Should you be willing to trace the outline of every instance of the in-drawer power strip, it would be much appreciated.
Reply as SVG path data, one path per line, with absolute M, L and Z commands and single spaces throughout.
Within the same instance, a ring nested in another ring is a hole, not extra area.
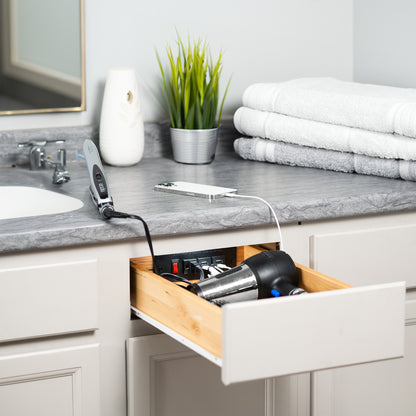
M 168 273 L 176 274 L 184 277 L 190 280 L 200 278 L 200 268 L 221 265 L 225 265 L 229 267 L 234 267 L 236 264 L 236 250 L 235 246 L 230 248 L 226 248 L 197 251 L 164 255 L 155 255 L 155 271 L 157 274 Z

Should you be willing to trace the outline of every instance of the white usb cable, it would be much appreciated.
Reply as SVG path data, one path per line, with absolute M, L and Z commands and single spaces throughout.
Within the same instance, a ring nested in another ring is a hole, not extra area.
M 276 223 L 279 235 L 280 250 L 281 249 L 283 249 L 283 239 L 281 230 L 279 222 L 276 214 L 269 202 L 260 197 L 248 195 L 244 195 L 233 193 L 227 193 L 223 196 L 235 198 L 241 198 L 252 199 L 260 201 L 267 205 L 273 216 Z

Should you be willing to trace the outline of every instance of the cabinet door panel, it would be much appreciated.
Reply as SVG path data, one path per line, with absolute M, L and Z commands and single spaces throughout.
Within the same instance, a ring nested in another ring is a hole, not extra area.
M 211 363 L 164 335 L 158 335 L 135 338 L 128 341 L 128 416 L 189 416 L 193 415 L 204 416 L 227 416 L 231 415 L 248 416 L 265 414 L 265 381 L 259 381 L 244 383 L 226 387 L 221 383 L 220 369 Z
M 80 416 L 84 415 L 93 416 L 99 416 L 99 385 L 98 372 L 99 350 L 98 344 L 92 345 L 9 356 L 0 357 L 0 415 L 15 416 Z
M 414 416 L 416 407 L 416 379 L 415 375 L 416 369 L 416 351 L 414 347 L 416 343 L 416 325 L 406 325 L 405 358 L 370 364 L 317 372 L 313 374 L 313 416 L 367 416 L 371 415 L 384 416 Z
M 129 339 L 127 345 L 128 395 L 128 416 L 230 416 L 234 415 L 243 416 L 276 416 L 309 416 L 309 374 L 235 384 L 231 386 L 224 386 L 221 381 L 220 369 L 208 361 L 200 357 L 166 335 L 154 335 Z
M 2 409 L 2 414 L 9 416 L 38 415 L 50 416 L 54 415 L 65 416 L 81 415 L 81 409 L 77 407 L 71 398 L 73 385 L 73 377 L 76 377 L 76 373 L 72 374 L 54 373 L 56 374 L 38 374 L 36 379 L 26 378 L 22 378 L 18 381 L 0 386 L 0 407 Z

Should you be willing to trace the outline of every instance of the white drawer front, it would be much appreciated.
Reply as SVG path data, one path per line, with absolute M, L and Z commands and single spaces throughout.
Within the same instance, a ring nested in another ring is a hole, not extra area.
M 2 318 L 0 324 L 0 342 L 27 338 L 93 330 L 98 328 L 98 281 L 97 260 L 90 260 L 20 268 L 4 269 L 0 270 L 0 314 Z
M 275 299 L 270 299 L 225 305 L 223 311 L 222 376 L 224 384 L 242 381 L 285 375 L 404 356 L 404 312 L 405 290 L 404 282 L 397 283 L 332 291 Z
M 222 358 L 218 358 L 181 335 L 134 308 L 132 309 L 137 315 L 189 348 L 208 359 L 222 368 L 222 382 L 227 385 L 233 383 L 293 374 L 401 357 L 404 353 L 405 293 L 405 282 L 396 283 L 314 293 L 297 296 L 229 304 L 222 307 Z
M 358 286 L 392 282 L 397 281 L 405 281 L 408 288 L 416 288 L 416 275 L 414 271 L 416 267 L 416 226 L 400 226 L 358 231 L 311 235 L 311 267 L 330 276 L 333 276 L 354 286 Z

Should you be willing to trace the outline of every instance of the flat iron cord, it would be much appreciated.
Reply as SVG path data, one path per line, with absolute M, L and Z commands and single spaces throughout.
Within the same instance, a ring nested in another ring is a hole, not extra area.
M 150 251 L 152 259 L 153 265 L 153 269 L 155 266 L 155 262 L 154 251 L 150 232 L 147 224 L 144 219 L 137 215 L 129 214 L 112 210 L 111 208 L 105 208 L 102 213 L 104 217 L 108 219 L 115 218 L 125 218 L 138 220 L 142 222 L 144 229 L 146 238 Z

